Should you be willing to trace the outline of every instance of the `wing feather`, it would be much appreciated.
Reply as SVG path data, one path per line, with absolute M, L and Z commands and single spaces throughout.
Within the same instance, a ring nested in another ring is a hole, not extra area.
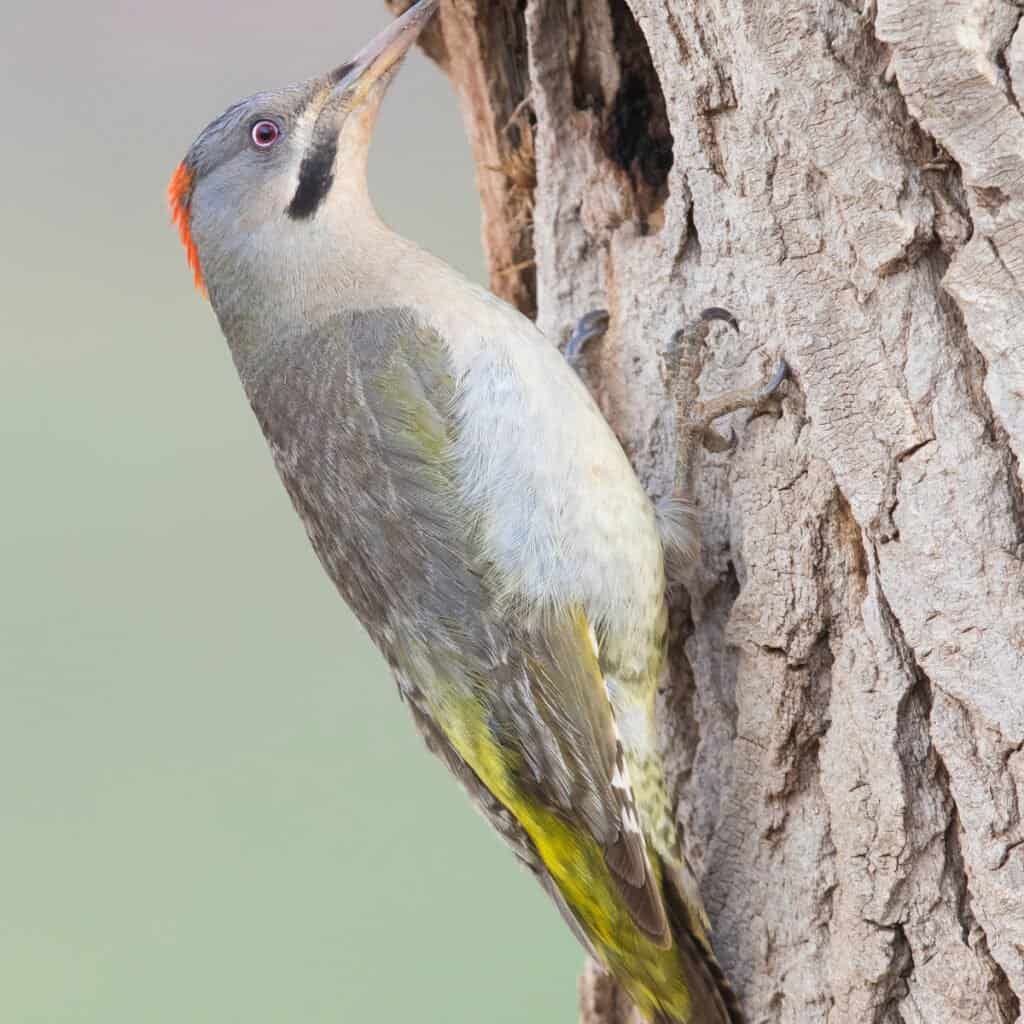
M 398 505 L 407 511 L 406 530 L 413 532 L 430 596 L 419 603 L 415 634 L 424 638 L 413 658 L 403 657 L 403 674 L 423 690 L 425 701 L 459 752 L 486 782 L 490 773 L 467 752 L 467 738 L 450 735 L 470 730 L 471 723 L 454 719 L 480 717 L 472 728 L 485 728 L 510 785 L 573 828 L 582 829 L 598 846 L 617 893 L 638 928 L 661 947 L 671 942 L 665 909 L 638 822 L 635 803 L 597 657 L 593 629 L 580 608 L 536 612 L 508 598 L 506 581 L 495 580 L 472 525 L 482 513 L 465 505 L 451 454 L 456 442 L 454 384 L 440 340 L 420 326 L 410 326 L 411 334 L 398 340 L 364 377 L 364 395 L 378 428 L 383 461 Z

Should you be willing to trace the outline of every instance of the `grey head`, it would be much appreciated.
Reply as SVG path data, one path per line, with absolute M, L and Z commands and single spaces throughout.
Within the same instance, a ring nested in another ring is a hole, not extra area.
M 308 265 L 311 239 L 323 234 L 323 210 L 333 203 L 367 216 L 371 210 L 366 189 L 366 160 L 379 105 L 399 65 L 437 9 L 440 0 L 420 0 L 348 62 L 326 74 L 276 91 L 261 92 L 235 104 L 202 131 L 173 175 L 169 188 L 171 207 L 199 287 L 208 289 L 218 316 L 232 286 L 255 275 L 280 285 L 281 272 L 289 265 L 300 266 L 303 252 Z

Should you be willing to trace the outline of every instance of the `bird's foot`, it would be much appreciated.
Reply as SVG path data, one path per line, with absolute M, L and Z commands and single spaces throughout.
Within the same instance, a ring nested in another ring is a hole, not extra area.
M 676 333 L 665 354 L 666 370 L 675 395 L 680 432 L 699 438 L 705 449 L 714 452 L 730 451 L 736 444 L 735 431 L 727 438 L 713 428 L 714 421 L 730 413 L 743 409 L 762 411 L 784 394 L 789 368 L 784 359 L 780 359 L 772 375 L 756 386 L 732 390 L 704 401 L 699 400 L 697 386 L 704 346 L 713 322 L 720 321 L 739 331 L 739 323 L 731 313 L 717 306 L 703 310 L 699 318 Z
M 573 369 L 579 370 L 583 354 L 590 343 L 601 338 L 607 333 L 610 322 L 610 317 L 608 311 L 601 309 L 597 309 L 589 312 L 580 318 L 563 350 L 563 356 Z
M 789 368 L 785 360 L 780 359 L 772 375 L 756 386 L 732 390 L 703 401 L 699 399 L 698 383 L 705 345 L 712 323 L 721 321 L 738 331 L 739 325 L 735 317 L 724 309 L 713 307 L 703 311 L 699 318 L 674 335 L 665 353 L 665 365 L 676 408 L 677 457 L 673 494 L 676 500 L 689 500 L 693 492 L 693 471 L 699 446 L 713 452 L 731 451 L 737 443 L 735 431 L 726 436 L 714 429 L 713 423 L 722 416 L 743 409 L 749 409 L 756 413 L 766 409 L 785 393 Z

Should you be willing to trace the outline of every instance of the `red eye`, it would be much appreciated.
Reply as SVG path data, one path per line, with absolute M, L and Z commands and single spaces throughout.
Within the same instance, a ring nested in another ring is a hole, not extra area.
M 254 145 L 260 148 L 268 148 L 274 145 L 280 137 L 281 131 L 279 127 L 275 122 L 268 120 L 260 120 L 253 125 L 251 132 L 251 137 Z

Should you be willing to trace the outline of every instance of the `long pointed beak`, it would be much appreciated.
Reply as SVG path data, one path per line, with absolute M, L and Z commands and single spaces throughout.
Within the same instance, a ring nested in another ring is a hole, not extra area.
M 330 76 L 332 83 L 332 99 L 343 100 L 345 106 L 351 109 L 358 107 L 372 87 L 404 58 L 438 9 L 440 0 L 420 0 L 373 39 L 348 63 L 335 70 Z

